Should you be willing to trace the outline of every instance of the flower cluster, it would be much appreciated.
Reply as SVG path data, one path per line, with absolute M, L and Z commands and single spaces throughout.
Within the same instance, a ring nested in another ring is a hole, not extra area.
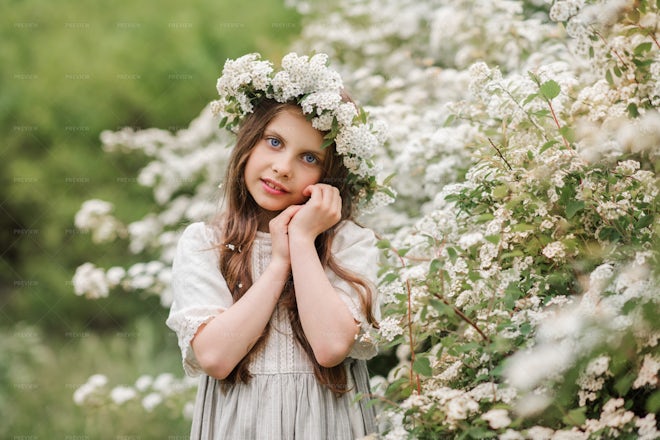
M 387 136 L 384 125 L 380 121 L 368 122 L 366 111 L 343 99 L 343 83 L 339 73 L 327 66 L 328 55 L 320 53 L 310 57 L 289 53 L 283 57 L 280 70 L 275 72 L 271 62 L 262 60 L 259 54 L 253 53 L 225 62 L 221 77 L 217 80 L 217 90 L 221 98 L 211 103 L 212 112 L 221 118 L 220 126 L 235 131 L 247 115 L 253 112 L 254 108 L 264 98 L 273 99 L 278 102 L 298 104 L 316 129 L 325 132 L 325 146 L 335 143 L 337 153 L 342 156 L 344 164 L 349 172 L 349 183 L 356 201 L 362 207 L 386 204 L 394 200 L 394 191 L 378 179 L 380 169 L 373 160 L 375 153 L 386 140 Z
M 192 418 L 193 404 L 190 400 L 194 395 L 198 380 L 187 377 L 178 379 L 170 373 L 162 373 L 154 377 L 146 374 L 139 377 L 133 385 L 118 385 L 110 388 L 107 376 L 100 374 L 94 374 L 83 384 L 74 391 L 73 399 L 77 406 L 91 407 L 110 406 L 117 408 L 137 402 L 146 412 L 151 412 L 168 400 L 178 399 L 186 402 L 183 407 L 183 415 L 188 418 Z

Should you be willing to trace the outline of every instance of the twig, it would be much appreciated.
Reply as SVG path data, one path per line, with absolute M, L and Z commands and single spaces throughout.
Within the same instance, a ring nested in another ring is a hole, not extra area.
M 410 383 L 411 387 L 416 387 L 418 394 L 421 394 L 421 384 L 419 376 L 414 374 L 413 368 L 415 360 L 415 353 L 414 346 L 415 348 L 412 326 L 412 298 L 410 280 L 406 279 L 407 301 L 407 323 L 411 355 L 410 366 Z M 394 246 L 390 245 L 390 249 L 395 253 L 401 264 L 402 268 L 406 267 L 405 261 Z
M 570 145 L 568 141 L 565 136 L 560 132 L 562 128 L 560 123 L 553 108 L 551 100 L 546 98 L 546 101 L 549 107 L 554 121 L 556 125 L 564 143 L 567 149 L 571 149 Z
M 499 148 L 495 145 L 491 138 L 489 137 L 488 139 L 491 145 L 497 152 L 499 156 L 504 162 L 511 172 L 513 170 L 511 166 L 503 155 Z
M 462 312 L 443 297 L 435 293 L 433 295 L 447 305 L 452 308 L 454 312 L 477 331 L 484 340 L 491 342 L 490 338 L 468 317 Z

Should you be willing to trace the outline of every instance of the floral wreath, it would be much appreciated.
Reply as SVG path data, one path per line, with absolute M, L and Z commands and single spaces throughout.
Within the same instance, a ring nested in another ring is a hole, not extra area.
M 253 112 L 254 105 L 264 98 L 273 99 L 281 103 L 294 103 L 301 107 L 303 112 L 317 130 L 325 132 L 323 148 L 335 143 L 337 153 L 342 157 L 343 163 L 348 170 L 349 187 L 353 192 L 358 208 L 365 211 L 390 203 L 394 200 L 395 192 L 387 185 L 392 175 L 380 183 L 377 178 L 380 169 L 373 161 L 374 152 L 387 140 L 386 127 L 381 121 L 369 122 L 367 113 L 352 102 L 344 102 L 342 98 L 343 84 L 339 73 L 327 66 L 328 55 L 320 53 L 310 57 L 289 53 L 283 57 L 280 71 L 275 73 L 271 61 L 261 60 L 260 54 L 252 53 L 233 60 L 229 59 L 225 62 L 221 76 L 217 82 L 217 89 L 221 99 L 211 102 L 211 109 L 214 115 L 221 117 L 220 126 L 236 133 L 245 116 Z

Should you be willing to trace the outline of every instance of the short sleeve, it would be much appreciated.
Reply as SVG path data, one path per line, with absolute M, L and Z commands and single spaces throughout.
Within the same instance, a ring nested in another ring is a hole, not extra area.
M 203 372 L 195 356 L 191 346 L 191 342 L 200 325 L 208 322 L 220 312 L 224 311 L 234 303 L 226 283 L 219 269 L 217 248 L 214 246 L 213 231 L 203 223 L 199 222 L 188 225 L 184 231 L 178 242 L 172 268 L 172 290 L 173 300 L 166 323 L 178 336 L 178 344 L 181 350 L 184 370 L 189 376 L 196 376 Z
M 350 221 L 346 221 L 339 226 L 332 244 L 332 253 L 338 263 L 344 268 L 354 273 L 370 284 L 373 295 L 372 300 L 372 313 L 376 319 L 380 320 L 380 312 L 376 289 L 379 253 L 376 243 L 376 239 L 372 231 L 361 227 Z M 362 308 L 360 297 L 361 293 L 357 291 L 346 281 L 338 276 L 331 269 L 326 269 L 326 273 L 330 282 L 339 293 L 342 299 L 350 310 L 355 320 L 359 323 L 360 329 L 355 343 L 348 356 L 357 359 L 370 359 L 378 353 L 373 334 L 376 330 L 369 324 Z

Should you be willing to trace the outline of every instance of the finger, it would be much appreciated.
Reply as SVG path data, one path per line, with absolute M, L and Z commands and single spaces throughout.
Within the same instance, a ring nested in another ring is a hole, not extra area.
M 303 193 L 307 195 L 311 201 L 320 203 L 323 199 L 323 195 L 322 188 L 319 184 L 314 184 L 316 185 L 310 185 L 306 187 Z
M 286 233 L 288 225 L 293 217 L 302 207 L 302 205 L 291 205 L 284 210 L 269 222 L 269 228 L 271 232 L 279 232 Z

